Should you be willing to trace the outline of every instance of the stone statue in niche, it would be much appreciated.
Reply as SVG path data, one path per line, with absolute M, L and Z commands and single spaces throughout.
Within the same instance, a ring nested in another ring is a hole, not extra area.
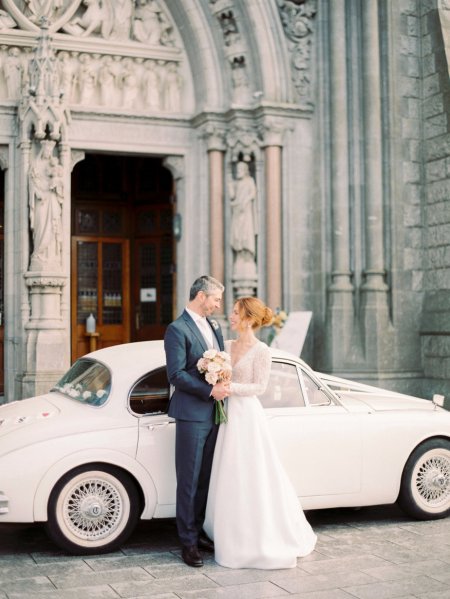
M 139 42 L 150 45 L 173 45 L 172 26 L 156 0 L 136 0 L 132 29 L 133 37 Z
M 174 62 L 171 62 L 167 64 L 164 82 L 164 106 L 167 111 L 172 112 L 181 112 L 181 92 L 183 84 L 183 79 L 178 70 L 178 64 Z
M 30 225 L 33 237 L 33 252 L 31 258 L 31 270 L 40 270 L 43 266 L 49 269 L 61 266 L 62 244 L 62 207 L 64 192 L 63 168 L 54 152 L 56 142 L 49 140 L 42 140 L 39 154 L 31 164 L 29 171 L 29 203 Z
M 145 106 L 148 108 L 156 110 L 160 109 L 160 77 L 155 62 L 152 60 L 146 60 L 144 64 L 144 72 L 142 78 L 142 87 Z
M 98 77 L 100 88 L 100 101 L 102 105 L 112 105 L 116 94 L 117 70 L 111 55 L 104 56 L 98 73 Z
M 120 76 L 119 85 L 122 90 L 122 106 L 125 108 L 132 108 L 135 104 L 139 91 L 139 78 L 138 78 L 136 66 L 130 58 L 125 58 L 122 63 L 123 66 L 123 70 Z
M 230 243 L 234 254 L 234 276 L 254 277 L 256 273 L 256 237 L 258 228 L 256 199 L 257 195 L 256 183 L 250 173 L 248 163 L 241 161 L 237 163 L 235 179 L 231 180 L 228 187 L 231 209 Z
M 58 55 L 58 61 L 57 65 L 59 78 L 59 86 L 64 97 L 69 103 L 73 101 L 75 80 L 76 78 L 76 69 L 75 64 L 67 51 L 61 51 Z
M 8 51 L 7 55 L 4 61 L 3 70 L 6 83 L 8 99 L 17 99 L 20 95 L 22 84 L 22 78 L 24 71 L 20 50 L 16 47 L 11 47 Z
M 78 82 L 80 94 L 80 103 L 83 105 L 90 105 L 95 103 L 95 96 L 97 81 L 97 74 L 90 54 L 82 53 L 79 58 L 80 64 L 78 72 Z

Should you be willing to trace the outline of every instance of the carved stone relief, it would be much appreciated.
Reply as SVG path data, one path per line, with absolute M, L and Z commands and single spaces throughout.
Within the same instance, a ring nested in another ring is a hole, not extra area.
M 230 78 L 232 93 L 232 101 L 236 104 L 247 104 L 251 99 L 249 69 L 247 62 L 247 56 L 249 56 L 243 37 L 240 35 L 238 18 L 232 0 L 220 0 L 218 1 L 210 0 L 211 11 L 215 14 L 222 31 L 224 43 L 224 51 L 227 57 L 230 69 Z
M 303 102 L 311 103 L 312 96 L 311 87 L 311 67 L 312 51 L 313 47 L 314 21 L 317 11 L 317 0 L 277 0 L 278 7 L 285 34 L 288 40 L 288 45 L 291 55 L 291 77 L 298 101 Z
M 123 42 L 140 46 L 147 46 L 148 50 L 139 50 L 140 56 L 130 50 L 131 56 L 123 48 L 115 55 L 92 51 L 92 46 L 84 52 L 64 49 L 59 51 L 53 75 L 65 100 L 69 103 L 86 107 L 103 107 L 115 109 L 131 109 L 135 111 L 180 113 L 185 105 L 183 98 L 186 88 L 184 76 L 182 72 L 181 55 L 175 44 L 175 33 L 173 25 L 157 0 L 58 0 L 50 2 L 46 0 L 1 0 L 0 5 L 7 10 L 0 9 L 0 28 L 19 26 L 23 28 L 36 30 L 38 19 L 47 18 L 46 26 L 50 32 L 59 24 L 62 31 L 72 36 L 93 37 Z M 22 47 L 23 39 L 20 43 L 0 46 L 0 100 L 18 101 L 23 95 L 28 83 L 28 66 L 32 48 Z
M 50 32 L 63 31 L 74 36 L 86 37 L 91 36 L 120 41 L 134 40 L 143 44 L 170 46 L 175 45 L 174 29 L 170 20 L 157 0 L 2 0 L 3 7 L 0 11 L 0 29 L 19 27 L 23 29 L 35 31 L 39 29 L 42 16 L 48 20 Z
M 157 0 L 106 0 L 84 0 L 72 19 L 63 26 L 63 30 L 71 35 L 85 37 L 94 36 L 109 40 L 117 40 L 121 41 L 134 40 L 144 44 L 170 46 L 175 44 L 173 26 Z
M 57 271 L 61 268 L 62 248 L 62 206 L 64 198 L 64 171 L 59 159 L 54 153 L 56 142 L 51 140 L 41 140 L 38 155 L 31 162 L 28 175 L 29 181 L 29 203 L 30 223 L 33 239 L 33 250 L 30 266 L 30 271 Z

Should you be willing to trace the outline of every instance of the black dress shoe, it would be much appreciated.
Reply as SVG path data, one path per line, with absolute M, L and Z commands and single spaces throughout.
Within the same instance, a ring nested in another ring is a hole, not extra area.
M 182 550 L 182 558 L 184 562 L 188 565 L 192 567 L 199 567 L 203 566 L 203 560 L 200 554 L 196 545 L 190 546 L 184 546 Z
M 198 547 L 201 549 L 206 550 L 204 551 L 214 552 L 215 548 L 214 546 L 214 542 L 210 539 L 204 534 L 201 534 L 198 539 Z

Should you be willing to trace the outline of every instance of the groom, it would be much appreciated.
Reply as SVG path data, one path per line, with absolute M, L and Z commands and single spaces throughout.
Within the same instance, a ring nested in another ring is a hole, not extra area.
M 202 276 L 194 281 L 190 291 L 189 302 L 182 315 L 168 326 L 164 340 L 167 364 L 168 379 L 174 389 L 170 402 L 168 414 L 176 419 L 176 451 L 175 455 L 177 480 L 176 517 L 179 537 L 182 544 L 182 558 L 187 565 L 194 567 L 202 567 L 203 561 L 198 548 L 213 551 L 215 546 L 202 530 L 204 520 L 211 469 L 218 428 L 214 422 L 215 400 L 223 400 L 228 394 L 225 383 L 208 384 L 197 369 L 197 363 L 207 349 L 214 348 L 224 350 L 223 339 L 219 324 L 207 318 L 220 308 L 224 286 L 217 280 L 209 276 Z

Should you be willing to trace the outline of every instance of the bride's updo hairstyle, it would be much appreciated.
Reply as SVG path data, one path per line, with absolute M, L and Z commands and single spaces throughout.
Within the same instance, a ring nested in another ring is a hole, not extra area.
M 249 322 L 253 330 L 255 330 L 271 324 L 273 320 L 273 311 L 260 300 L 254 297 L 242 297 L 237 300 L 236 303 L 239 315 L 241 319 Z

